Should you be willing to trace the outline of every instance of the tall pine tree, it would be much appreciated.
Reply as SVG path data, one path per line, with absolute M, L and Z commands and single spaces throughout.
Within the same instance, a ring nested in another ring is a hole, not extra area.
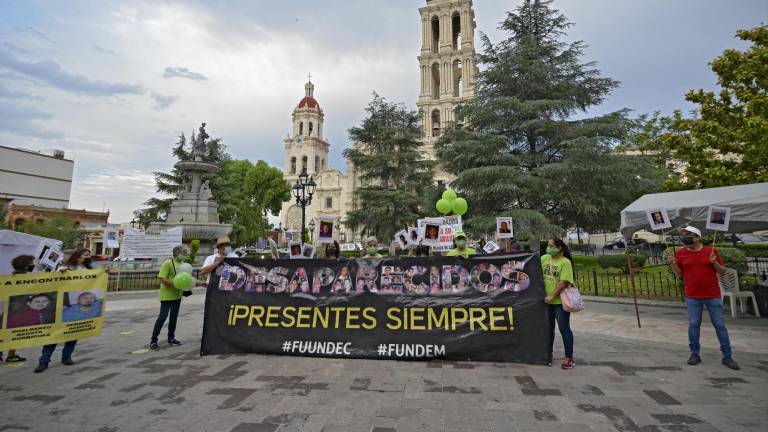
M 362 183 L 355 193 L 356 206 L 344 223 L 354 230 L 360 230 L 365 235 L 375 235 L 386 241 L 393 237 L 395 232 L 410 225 L 427 212 L 424 197 L 432 182 L 432 163 L 424 159 L 420 141 L 422 131 L 418 113 L 407 109 L 403 104 L 390 103 L 376 93 L 366 109 L 367 114 L 360 126 L 349 129 L 349 136 L 354 145 L 344 151 L 344 156 L 353 163 Z
M 588 109 L 602 103 L 605 97 L 618 86 L 618 82 L 601 76 L 594 62 L 581 62 L 585 46 L 583 41 L 568 43 L 561 40 L 571 24 L 563 14 L 551 7 L 551 0 L 526 0 L 513 12 L 509 12 L 499 28 L 507 33 L 507 38 L 495 44 L 482 33 L 483 52 L 478 55 L 478 62 L 485 66 L 478 76 L 476 100 L 458 108 L 457 115 L 465 120 L 466 128 L 447 128 L 437 147 L 437 154 L 445 169 L 458 177 L 451 185 L 465 193 L 471 203 L 467 229 L 478 233 L 490 231 L 495 216 L 511 214 L 537 235 L 550 235 L 558 231 L 557 227 L 575 226 L 592 229 L 617 227 L 619 219 L 617 209 L 646 192 L 656 190 L 658 181 L 649 164 L 642 160 L 615 155 L 614 148 L 632 126 L 625 110 L 595 117 L 587 116 Z M 621 193 L 604 194 L 606 189 L 621 188 Z M 606 221 L 605 212 L 613 215 Z

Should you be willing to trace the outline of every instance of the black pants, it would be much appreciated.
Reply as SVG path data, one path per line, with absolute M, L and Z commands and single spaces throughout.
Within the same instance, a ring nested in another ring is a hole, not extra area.
M 173 340 L 175 337 L 175 332 L 179 310 L 180 310 L 181 299 L 176 300 L 161 301 L 160 313 L 155 323 L 151 340 L 153 342 L 157 342 L 161 330 L 170 312 L 170 317 L 168 327 L 168 340 Z

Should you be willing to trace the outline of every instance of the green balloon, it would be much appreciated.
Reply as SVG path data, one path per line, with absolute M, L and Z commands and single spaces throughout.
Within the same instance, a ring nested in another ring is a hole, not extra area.
M 440 214 L 448 214 L 451 210 L 452 207 L 451 202 L 445 199 L 440 199 L 436 204 L 436 208 Z
M 193 278 L 191 274 L 187 273 L 179 273 L 174 277 L 173 282 L 174 286 L 178 289 L 184 290 L 190 287 L 193 282 Z
M 453 202 L 453 212 L 458 215 L 464 215 L 468 210 L 468 205 L 467 201 L 463 198 L 456 198 Z
M 442 197 L 443 200 L 446 200 L 450 202 L 456 199 L 458 197 L 457 196 L 456 192 L 450 189 L 448 189 L 443 192 Z

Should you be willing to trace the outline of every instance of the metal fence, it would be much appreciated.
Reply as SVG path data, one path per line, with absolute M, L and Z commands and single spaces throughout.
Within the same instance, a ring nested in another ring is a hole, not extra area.
M 132 291 L 158 289 L 160 285 L 158 277 L 159 268 L 155 270 L 138 270 L 116 271 L 110 271 L 109 276 L 109 280 L 108 291 Z M 193 276 L 198 277 L 199 273 L 199 269 L 193 269 Z
M 632 297 L 632 282 L 628 274 L 616 273 L 600 273 L 593 271 L 575 273 L 576 284 L 584 295 L 589 295 L 611 297 Z M 639 273 L 634 274 L 635 291 L 638 298 L 674 300 L 683 300 L 683 294 L 682 281 L 671 274 L 659 272 Z

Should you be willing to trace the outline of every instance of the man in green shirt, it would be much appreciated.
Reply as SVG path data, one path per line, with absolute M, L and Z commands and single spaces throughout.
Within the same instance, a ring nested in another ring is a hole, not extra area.
M 467 258 L 470 256 L 478 254 L 475 249 L 467 247 L 466 236 L 464 232 L 460 231 L 454 235 L 454 243 L 456 247 L 448 251 L 447 256 L 452 257 L 460 257 Z
M 155 323 L 150 344 L 150 349 L 155 350 L 159 350 L 158 339 L 159 334 L 170 313 L 168 328 L 168 344 L 174 346 L 182 345 L 175 337 L 175 331 L 183 290 L 175 288 L 173 280 L 177 273 L 178 267 L 186 261 L 187 249 L 184 245 L 180 245 L 173 248 L 173 258 L 164 261 L 158 274 L 160 282 L 160 287 L 158 296 L 161 304 L 160 313 Z
M 377 258 L 384 258 L 379 252 L 379 245 L 378 241 L 375 236 L 371 236 L 366 239 L 366 254 L 362 257 L 366 259 Z

